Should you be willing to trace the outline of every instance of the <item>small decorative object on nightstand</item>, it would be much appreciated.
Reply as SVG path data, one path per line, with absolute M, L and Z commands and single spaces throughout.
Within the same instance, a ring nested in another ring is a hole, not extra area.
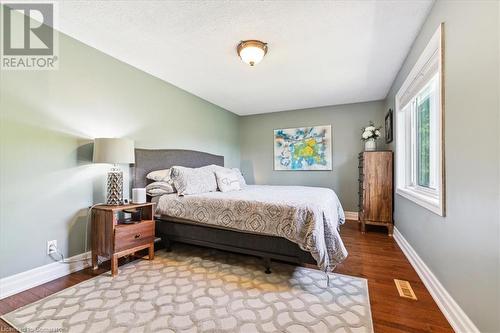
M 155 225 L 154 216 L 154 203 L 146 203 L 144 204 L 116 205 L 100 205 L 93 208 L 92 213 L 92 261 L 93 269 L 97 269 L 98 265 L 98 256 L 102 256 L 111 259 L 111 271 L 113 277 L 118 274 L 118 258 L 131 254 L 143 249 L 149 248 L 149 260 L 154 260 L 154 254 Z M 134 211 L 141 210 L 140 214 L 141 218 L 140 222 L 132 224 L 123 222 L 119 217 L 125 210 Z
M 138 203 L 136 204 L 144 203 L 148 200 L 145 199 L 147 198 L 146 193 L 146 189 L 144 188 L 133 188 L 132 191 L 132 203 Z

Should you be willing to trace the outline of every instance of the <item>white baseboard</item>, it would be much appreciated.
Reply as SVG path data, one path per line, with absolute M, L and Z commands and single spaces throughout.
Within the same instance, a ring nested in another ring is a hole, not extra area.
M 20 273 L 0 279 L 0 299 L 2 299 L 12 295 L 34 287 L 53 280 L 85 268 L 91 266 L 90 259 L 91 255 L 89 251 L 69 258 L 67 258 L 68 263 L 63 263 L 55 262 Z
M 429 291 L 434 300 L 456 333 L 480 333 L 479 330 L 447 291 L 437 278 L 419 256 L 413 248 L 403 236 L 395 226 L 394 231 L 394 238 L 397 243 Z
M 353 220 L 357 221 L 358 219 L 358 212 L 344 211 L 346 220 Z

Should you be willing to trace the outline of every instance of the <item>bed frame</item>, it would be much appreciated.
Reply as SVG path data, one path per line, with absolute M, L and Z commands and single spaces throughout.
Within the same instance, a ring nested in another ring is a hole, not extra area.
M 220 228 L 171 218 L 156 217 L 156 235 L 160 237 L 167 251 L 171 250 L 172 245 L 176 242 L 196 245 L 260 257 L 264 259 L 265 273 L 271 273 L 270 267 L 271 259 L 285 261 L 299 264 L 316 262 L 309 253 L 300 249 L 298 245 L 284 238 L 279 237 L 255 234 Z M 145 187 L 148 183 L 146 176 L 150 171 L 166 169 L 176 165 L 195 168 L 213 164 L 223 166 L 225 157 L 197 151 L 165 149 L 159 150 L 135 149 L 135 164 L 133 168 L 133 187 Z

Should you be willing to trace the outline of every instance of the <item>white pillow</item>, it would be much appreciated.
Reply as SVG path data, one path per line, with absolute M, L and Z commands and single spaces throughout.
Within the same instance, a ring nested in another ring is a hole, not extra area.
M 239 168 L 234 168 L 230 170 L 232 170 L 236 172 L 238 176 L 238 178 L 240 185 L 241 188 L 245 187 L 247 185 L 244 177 Z
M 159 170 L 153 171 L 147 174 L 146 177 L 147 179 L 152 180 L 156 182 L 167 182 L 171 179 L 170 176 L 171 169 L 165 169 L 163 170 Z
M 225 170 L 217 170 L 215 173 L 218 187 L 221 192 L 226 192 L 242 190 L 241 189 L 238 173 L 236 171 L 229 169 Z
M 175 193 L 175 190 L 171 181 L 167 182 L 155 182 L 151 183 L 146 186 L 146 191 L 148 195 L 152 196 L 163 195 L 161 194 Z
M 234 171 L 237 173 L 239 182 L 240 184 L 240 188 L 244 188 L 247 185 L 242 173 L 241 173 L 240 169 L 236 168 L 228 168 L 212 164 L 203 168 L 208 168 L 212 170 L 213 170 L 214 173 L 218 171 Z
M 177 193 L 180 195 L 196 194 L 217 191 L 217 183 L 212 166 L 208 166 L 199 168 L 189 168 L 178 166 L 171 167 L 171 175 L 170 175 Z
M 160 188 L 155 188 L 147 191 L 147 194 L 152 197 L 161 196 L 167 194 L 171 194 L 176 192 L 170 192 Z

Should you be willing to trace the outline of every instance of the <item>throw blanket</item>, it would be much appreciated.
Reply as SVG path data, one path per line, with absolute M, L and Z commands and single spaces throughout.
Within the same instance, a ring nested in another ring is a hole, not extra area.
M 347 252 L 339 234 L 339 227 L 345 220 L 343 209 L 334 191 L 326 188 L 295 186 L 282 186 L 248 185 L 239 191 L 227 192 L 213 192 L 193 195 L 179 196 L 175 194 L 166 194 L 156 199 L 157 203 L 156 213 L 162 215 L 185 219 L 191 221 L 255 233 L 283 237 L 298 244 L 301 249 L 309 252 L 317 262 L 319 268 L 325 271 L 332 270 L 347 257 Z

